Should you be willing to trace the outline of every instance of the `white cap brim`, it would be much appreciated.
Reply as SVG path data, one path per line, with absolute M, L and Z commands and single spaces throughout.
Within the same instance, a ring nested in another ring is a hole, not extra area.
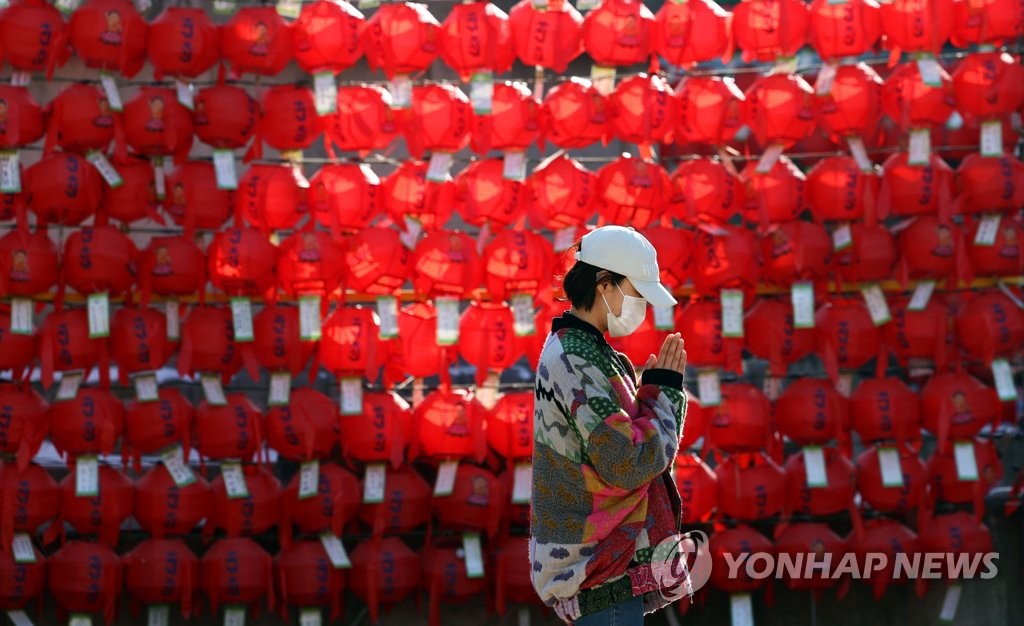
M 651 305 L 655 307 L 669 307 L 677 304 L 677 300 L 673 296 L 670 291 L 663 286 L 659 281 L 644 281 L 631 278 L 629 280 L 640 295 Z

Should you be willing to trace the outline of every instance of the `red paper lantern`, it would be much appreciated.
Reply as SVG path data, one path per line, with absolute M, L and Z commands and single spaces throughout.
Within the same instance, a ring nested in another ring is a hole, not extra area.
M 200 585 L 210 604 L 211 611 L 216 614 L 220 606 L 243 605 L 258 607 L 262 599 L 267 598 L 268 608 L 272 609 L 274 605 L 272 559 L 259 544 L 248 538 L 230 538 L 216 541 L 200 560 Z
M 987 386 L 966 373 L 939 373 L 932 376 L 921 391 L 921 404 L 922 424 L 924 428 L 938 437 L 940 449 L 946 452 L 947 441 L 972 438 L 986 425 L 996 425 L 1000 409 L 998 396 L 993 388 Z
M 877 197 L 879 192 L 879 177 L 873 174 L 863 172 L 852 157 L 844 156 L 825 157 L 816 163 L 807 175 L 805 189 L 805 199 L 816 220 L 820 222 L 857 222 L 863 217 L 873 224 L 875 218 Z
M 44 152 L 48 155 L 55 145 L 67 151 L 81 153 L 93 150 L 105 151 L 115 136 L 115 118 L 106 96 L 96 87 L 83 83 L 75 83 L 65 88 L 46 107 L 49 124 Z
M 432 487 L 410 467 L 404 466 L 397 469 L 388 469 L 385 484 L 385 494 L 382 502 L 378 504 L 362 504 L 359 510 L 360 521 L 373 526 L 376 535 L 384 532 L 395 533 L 406 533 L 430 521 L 431 517 L 430 505 L 432 498 Z
M 264 233 L 250 228 L 233 228 L 216 233 L 207 251 L 209 278 L 215 287 L 233 295 L 260 295 L 272 290 L 275 285 L 275 259 L 277 250 Z
M 1024 313 L 1003 293 L 996 291 L 982 293 L 970 301 L 956 317 L 956 330 L 958 342 L 962 350 L 969 356 L 982 359 L 987 365 L 1000 356 L 1011 358 L 1017 354 L 1024 343 Z
M 973 449 L 978 479 L 961 480 L 957 465 L 955 453 L 951 447 L 945 450 L 935 449 L 927 462 L 930 492 L 937 501 L 958 504 L 973 504 L 978 505 L 990 488 L 1001 481 L 1003 477 L 1003 468 L 997 449 L 992 441 L 979 438 L 969 442 Z
M 64 63 L 68 56 L 66 48 L 67 36 L 67 26 L 58 10 L 53 6 L 43 0 L 19 0 L 6 7 L 0 20 L 0 39 L 4 45 L 3 57 L 17 71 L 37 73 L 44 72 L 51 73 L 56 66 Z
M 754 233 L 744 228 L 721 226 L 716 230 L 722 234 L 714 234 L 705 230 L 698 230 L 695 239 L 695 258 L 694 281 L 699 293 L 706 294 L 716 293 L 723 288 L 740 288 L 752 290 L 758 284 L 760 271 L 756 255 L 756 239 Z
M 338 91 L 335 114 L 324 118 L 325 130 L 328 139 L 342 150 L 365 152 L 385 149 L 392 141 L 399 131 L 394 112 L 391 107 L 392 101 L 390 93 L 381 87 L 373 85 L 343 86 Z
M 195 411 L 192 405 L 178 389 L 167 387 L 159 389 L 157 401 L 135 401 L 128 403 L 125 419 L 125 443 L 130 447 L 136 458 L 144 454 L 157 454 L 176 444 L 181 444 L 186 459 L 191 446 L 191 430 L 195 416 Z
M 242 213 L 251 226 L 265 232 L 293 228 L 308 211 L 305 188 L 308 184 L 301 172 L 290 166 L 284 165 L 269 165 L 255 164 L 249 168 L 239 181 L 238 190 L 234 196 L 236 213 Z
M 785 477 L 782 469 L 769 458 L 759 453 L 725 457 L 716 467 L 718 509 L 725 516 L 743 521 L 750 521 L 768 518 L 778 514 L 783 510 L 785 501 Z
M 437 56 L 440 25 L 424 4 L 413 3 L 386 4 L 377 10 L 364 27 L 362 36 L 365 55 L 371 70 L 381 69 L 390 80 L 396 75 L 408 74 L 427 69 Z
M 269 407 L 266 419 L 267 441 L 283 458 L 298 461 L 306 461 L 316 458 L 324 458 L 328 457 L 337 441 L 337 430 L 338 424 L 337 403 L 321 393 L 311 388 L 300 388 L 292 391 L 288 405 Z
M 15 464 L 0 464 L 0 493 L 7 504 L 0 511 L 0 536 L 9 546 L 15 532 L 25 532 L 35 535 L 42 525 L 49 523 L 57 517 L 60 509 L 60 492 L 57 484 L 50 474 L 42 467 L 31 462 L 19 469 Z
M 734 7 L 732 31 L 736 41 L 742 52 L 743 61 L 748 63 L 754 60 L 765 62 L 773 61 L 778 57 L 793 57 L 807 41 L 810 22 L 808 7 L 800 0 L 784 0 L 780 2 L 773 0 L 747 0 Z
M 170 359 L 174 349 L 167 336 L 167 322 L 163 313 L 150 308 L 122 307 L 114 313 L 110 327 L 110 343 L 113 360 L 118 367 L 122 382 L 125 386 L 130 375 L 142 372 L 154 372 L 164 367 Z
M 78 225 L 96 212 L 100 205 L 103 192 L 103 180 L 97 169 L 82 157 L 69 153 L 58 153 L 43 158 L 26 169 L 24 181 L 28 206 L 41 222 L 61 223 L 69 226 Z
M 750 126 L 757 141 L 764 147 L 779 143 L 785 148 L 791 147 L 809 135 L 814 127 L 813 105 L 814 101 L 814 91 L 804 79 L 795 74 L 774 74 L 759 78 L 746 90 L 742 108 L 744 121 Z M 769 4 L 768 0 L 752 0 L 741 4 L 738 8 L 758 4 Z M 798 0 L 791 0 L 796 3 L 802 5 Z
M 199 574 L 199 560 L 185 542 L 179 539 L 146 539 L 137 545 L 128 553 L 122 557 L 126 587 L 134 602 L 145 605 L 166 604 L 179 604 L 183 618 L 191 618 Z
M 102 70 L 118 72 L 127 77 L 133 76 L 143 67 L 146 57 L 147 23 L 129 0 L 88 0 L 71 15 L 69 27 L 69 40 L 77 56 L 82 59 L 87 67 Z
M 88 534 L 97 535 L 100 542 L 111 547 L 116 547 L 121 526 L 134 510 L 134 486 L 131 480 L 114 468 L 103 465 L 98 468 L 97 496 L 76 496 L 76 468 L 72 470 L 60 483 L 61 493 L 61 519 L 72 527 L 79 535 Z
M 117 605 L 123 583 L 122 563 L 117 554 L 104 544 L 73 540 L 66 544 L 48 559 L 48 587 L 53 597 L 61 608 L 70 613 L 90 613 L 101 614 L 108 625 L 116 621 Z
M 141 87 L 135 97 L 125 103 L 123 117 L 127 143 L 136 153 L 148 155 L 174 155 L 178 161 L 183 161 L 192 145 L 193 135 L 192 113 L 178 102 L 176 94 L 172 89 L 155 87 Z M 119 2 L 123 0 L 108 0 Z
M 825 447 L 823 451 L 827 486 L 808 487 L 804 453 L 795 453 L 790 455 L 785 464 L 787 491 L 786 508 L 789 512 L 815 516 L 835 515 L 848 510 L 854 502 L 855 492 L 855 468 L 848 458 L 833 447 Z
M 964 510 L 932 517 L 922 529 L 920 533 L 921 549 L 927 553 L 939 553 L 954 556 L 956 564 L 950 563 L 950 558 L 940 561 L 940 576 L 948 580 L 973 577 L 973 575 L 963 573 L 958 564 L 969 562 L 976 563 L 983 558 L 985 562 L 985 570 L 995 575 L 992 550 L 993 542 L 989 529 L 980 520 L 980 515 L 974 515 Z
M 651 44 L 654 51 L 672 65 L 681 66 L 691 66 L 696 63 L 720 59 L 727 63 L 731 59 L 733 45 L 731 29 L 732 13 L 724 9 L 712 0 L 695 0 L 691 2 L 663 4 L 656 15 Z
M 718 405 L 707 410 L 712 413 L 708 423 L 707 436 L 712 447 L 728 452 L 742 453 L 764 449 L 773 439 L 769 401 L 762 391 L 750 385 L 738 383 L 728 383 L 721 386 L 722 402 Z
M 234 85 L 216 84 L 204 88 L 198 91 L 194 100 L 193 122 L 196 135 L 203 142 L 215 148 L 226 149 L 234 149 L 243 147 L 248 143 L 256 128 L 258 112 L 256 101 L 243 89 Z
M 847 553 L 846 542 L 834 533 L 828 525 L 823 523 L 797 523 L 789 526 L 776 537 L 775 542 L 776 553 L 781 563 L 802 561 L 804 557 L 808 557 L 808 563 L 814 562 L 819 563 L 822 556 L 826 563 L 839 562 Z M 790 590 L 812 590 L 819 591 L 834 587 L 840 583 L 836 572 L 826 570 L 813 573 L 808 577 L 800 570 L 794 571 L 781 566 L 782 576 Z
M 507 602 L 537 605 L 541 603 L 532 583 L 532 565 L 528 559 L 522 559 L 521 555 L 528 552 L 529 537 L 508 537 L 503 539 L 495 551 L 496 605 L 497 614 L 505 614 Z
M 536 8 L 531 0 L 522 0 L 510 9 L 510 23 L 512 34 L 512 41 L 519 60 L 527 66 L 538 66 L 553 70 L 557 74 L 564 74 L 569 64 L 583 52 L 582 29 L 583 18 L 571 3 L 559 0 L 543 9 Z
M 920 439 L 921 416 L 917 395 L 900 380 L 896 378 L 863 379 L 850 397 L 851 426 L 863 442 L 896 441 L 900 443 L 907 441 L 916 441 Z
M 167 199 L 165 209 L 175 223 L 185 227 L 187 231 L 195 229 L 204 229 L 215 230 L 221 227 L 231 213 L 231 192 L 219 189 L 214 168 L 210 162 L 189 161 L 180 165 L 166 176 Z
M 300 85 L 275 85 L 265 92 L 261 100 L 261 110 L 259 131 L 261 139 L 274 149 L 281 151 L 300 151 L 309 147 L 323 133 L 323 125 L 316 111 L 314 94 L 308 87 Z
M 121 186 L 107 189 L 102 202 L 102 213 L 109 218 L 128 224 L 147 218 L 162 222 L 163 218 L 159 215 L 157 210 L 161 203 L 156 193 L 154 166 L 146 160 L 133 158 L 117 161 L 114 165 L 123 181 Z
M 804 358 L 816 350 L 816 338 L 813 329 L 798 329 L 794 327 L 792 303 L 775 298 L 760 298 L 747 312 L 744 318 L 746 346 L 756 356 L 769 361 L 771 375 L 777 377 L 785 377 L 788 366 Z
M 426 230 L 442 229 L 451 217 L 456 199 L 456 188 L 449 176 L 442 181 L 436 182 L 426 179 L 429 168 L 428 162 L 413 160 L 406 160 L 397 169 L 384 179 L 381 189 L 382 204 L 384 209 L 397 224 L 404 225 L 407 217 L 414 220 Z
M 412 91 L 412 110 L 405 116 L 403 131 L 410 153 L 417 159 L 422 158 L 425 152 L 441 152 L 452 153 L 457 152 L 468 145 L 473 121 L 473 114 L 469 99 L 459 88 L 448 84 L 416 85 Z
M 1018 109 L 1024 101 L 1024 67 L 1019 66 L 1019 60 L 1007 53 L 991 52 L 977 52 L 969 55 L 960 60 L 952 76 L 952 81 L 957 110 L 962 113 L 985 119 L 1004 117 Z
M 543 139 L 551 142 L 560 148 L 567 149 L 585 147 L 599 141 L 606 142 L 608 133 L 608 118 L 605 98 L 592 84 L 589 80 L 577 77 L 571 77 L 549 90 L 545 96 L 542 107 L 543 125 Z
M 917 535 L 905 526 L 894 520 L 880 517 L 866 521 L 862 536 L 851 535 L 851 543 L 858 557 L 858 567 L 866 564 L 867 555 L 884 555 L 887 562 L 894 563 L 898 554 L 910 562 L 919 559 L 921 548 Z M 876 601 L 881 598 L 889 584 L 893 582 L 904 583 L 909 580 L 909 576 L 894 577 L 894 568 L 883 567 L 879 569 L 869 568 L 864 581 L 871 585 Z M 876 562 L 879 557 L 873 556 Z
M 505 512 L 505 504 L 509 496 L 501 482 L 490 472 L 485 469 L 461 462 L 457 469 L 453 491 L 450 495 L 432 498 L 431 504 L 434 517 L 445 527 L 456 530 L 470 531 L 475 530 L 484 531 L 488 537 L 493 537 Z
M 31 144 L 42 138 L 45 130 L 43 110 L 32 95 L 24 86 L 0 85 L 0 147 L 8 149 Z
M 667 82 L 661 76 L 642 74 L 621 81 L 607 99 L 610 129 L 620 140 L 631 143 L 642 144 L 671 142 L 678 118 L 678 104 Z
M 286 239 L 278 249 L 277 275 L 278 283 L 282 289 L 293 295 L 308 294 L 328 295 L 337 290 L 345 278 L 346 268 L 344 264 L 345 246 L 334 239 L 328 232 L 305 230 L 296 233 Z
M 486 278 L 486 285 L 491 296 L 500 300 L 509 299 L 517 294 L 528 294 L 539 299 L 544 295 L 544 289 L 552 274 L 554 263 L 552 247 L 548 240 L 533 232 L 508 230 L 498 235 L 485 247 L 482 259 L 482 263 Z
M 234 459 L 249 460 L 261 450 L 263 441 L 264 417 L 254 404 L 241 392 L 226 393 L 226 405 L 211 405 L 204 400 L 198 406 L 192 432 L 194 448 L 203 456 L 213 459 Z
M 688 361 L 700 367 L 724 367 L 735 371 L 740 366 L 742 353 L 742 342 L 734 339 L 727 339 L 722 336 L 722 316 L 720 303 L 709 299 L 697 299 L 692 301 L 679 312 L 676 321 L 676 329 L 692 340 L 688 349 Z
M 774 415 L 776 427 L 782 435 L 801 445 L 821 445 L 836 440 L 842 441 L 848 438 L 848 406 L 846 401 L 836 390 L 834 385 L 829 381 L 806 378 L 798 380 L 787 387 L 774 404 Z
M 47 292 L 57 281 L 59 274 L 57 248 L 45 229 L 38 229 L 33 234 L 20 229 L 13 229 L 0 238 L 0 292 L 6 295 L 28 297 Z
M 502 395 L 487 417 L 487 435 L 490 446 L 501 456 L 507 459 L 527 458 L 532 455 L 533 443 L 533 416 L 534 398 L 532 392 L 510 392 Z
M 50 387 L 53 382 L 53 373 L 77 370 L 85 370 L 87 376 L 99 360 L 104 343 L 103 339 L 89 339 L 88 313 L 84 308 L 50 312 L 44 321 L 41 330 L 40 359 L 42 366 L 42 382 L 44 387 Z
M 742 108 L 745 96 L 731 77 L 708 77 L 690 77 L 684 80 L 678 90 L 678 121 L 675 131 L 676 141 L 708 144 L 717 146 L 730 143 L 742 126 Z
M 823 59 L 832 60 L 849 56 L 858 56 L 871 50 L 880 37 L 882 32 L 880 5 L 870 0 L 856 0 L 841 5 L 831 4 L 826 0 L 813 0 L 809 7 L 810 16 L 809 39 L 811 44 Z
M 458 556 L 463 549 L 451 540 L 439 539 L 421 549 L 422 569 L 420 580 L 420 587 L 427 591 L 429 596 L 429 603 L 427 623 L 431 626 L 437 626 L 441 623 L 440 610 L 440 603 L 464 605 L 473 597 L 488 589 L 486 582 L 482 577 L 469 578 L 465 557 Z
M 33 561 L 21 562 L 16 562 L 13 553 L 6 553 L 0 554 L 0 609 L 9 612 L 23 610 L 34 601 L 39 602 L 45 587 L 46 575 L 46 559 L 34 545 L 32 548 L 34 557 Z
M 793 221 L 772 226 L 760 240 L 763 263 L 763 277 L 766 281 L 785 285 L 804 280 L 822 282 L 828 278 L 828 270 L 832 249 L 832 240 L 823 226 L 809 222 Z
M 871 67 L 862 63 L 854 65 L 843 65 L 838 67 L 829 93 L 823 96 L 819 95 L 815 102 L 815 110 L 817 121 L 827 133 L 834 137 L 844 137 L 857 136 L 868 142 L 877 134 L 883 111 L 882 104 L 883 81 Z M 847 5 L 833 5 L 841 10 L 846 10 Z M 863 0 L 865 8 L 869 0 Z
M 851 245 L 843 250 L 836 250 L 833 256 L 834 273 L 839 279 L 850 282 L 866 282 L 886 280 L 892 277 L 898 256 L 898 252 L 895 237 L 881 225 L 869 226 L 854 222 L 851 227 Z
M 326 71 L 336 74 L 355 65 L 363 53 L 361 37 L 366 21 L 362 13 L 347 2 L 336 2 L 329 0 L 319 0 L 309 4 L 305 4 L 293 26 L 293 54 L 296 62 L 303 71 L 310 74 Z
M 136 263 L 139 253 L 131 239 L 112 226 L 92 226 L 83 228 L 71 234 L 65 242 L 62 267 L 67 284 L 81 294 L 99 293 L 104 292 L 114 295 L 128 291 L 134 285 L 137 270 Z
M 525 185 L 520 181 L 506 179 L 503 174 L 504 162 L 499 157 L 474 161 L 466 169 L 459 173 L 455 181 L 461 215 L 471 224 L 481 226 L 488 224 L 495 228 L 506 227 L 512 224 L 523 214 L 526 198 Z
M 598 6 L 588 13 L 583 23 L 582 36 L 584 48 L 597 64 L 604 66 L 628 66 L 643 62 L 650 54 L 652 33 L 654 26 L 654 14 L 640 2 L 633 0 L 603 0 Z
M 74 399 L 57 401 L 50 405 L 48 412 L 50 424 L 49 438 L 54 447 L 71 462 L 77 457 L 85 455 L 111 454 L 124 430 L 124 406 L 112 393 L 104 389 L 90 388 L 81 388 Z
M 466 83 L 474 74 L 483 71 L 492 71 L 497 74 L 508 72 L 515 59 L 509 16 L 501 9 L 488 2 L 471 2 L 473 3 L 455 5 L 442 24 L 439 36 L 440 54 L 446 65 L 456 71 Z
M 420 579 L 420 558 L 398 537 L 389 537 L 381 540 L 372 539 L 360 543 L 351 554 L 352 570 L 350 577 L 350 589 L 358 598 L 368 604 L 370 619 L 374 621 L 379 619 L 380 606 L 388 607 L 393 606 L 416 590 Z
M 168 6 L 156 19 L 149 24 L 146 40 L 147 46 L 147 55 L 154 67 L 156 76 L 165 75 L 193 78 L 210 70 L 220 57 L 221 31 L 201 7 L 190 7 Z
M 580 225 L 590 219 L 596 210 L 595 204 L 597 176 L 568 155 L 562 153 L 547 159 L 534 170 L 527 182 L 530 197 L 531 223 L 537 227 L 558 230 Z
M 707 464 L 695 454 L 687 453 L 678 455 L 675 461 L 675 482 L 680 496 L 682 509 L 681 517 L 682 523 L 700 523 L 708 520 L 717 504 L 717 477 Z
M 480 154 L 485 154 L 491 150 L 524 152 L 537 141 L 541 131 L 541 102 L 532 96 L 528 88 L 521 82 L 504 81 L 495 83 L 493 89 L 491 111 L 486 114 L 476 114 L 473 118 L 472 132 L 470 136 L 473 150 Z
M 18 381 L 24 380 L 25 373 L 32 364 L 38 352 L 38 335 L 22 335 L 11 333 L 11 316 L 6 312 L 0 312 L 0 368 L 7 370 L 12 370 L 12 379 Z
M 253 73 L 266 76 L 278 75 L 292 59 L 293 43 L 293 28 L 277 12 L 274 7 L 264 6 L 248 6 L 239 9 L 221 29 L 221 44 L 223 56 L 229 61 L 235 74 Z
M 999 229 L 993 245 L 988 246 L 975 243 L 978 231 L 981 227 L 982 222 L 979 218 L 973 221 L 973 225 L 967 233 L 967 249 L 972 271 L 978 276 L 1011 276 L 1021 274 L 1024 269 L 1024 256 L 1021 244 L 1024 240 L 1024 228 L 1019 221 L 1004 219 L 1000 221 Z
M 412 253 L 400 240 L 400 236 L 394 229 L 380 228 L 367 228 L 359 231 L 347 241 L 345 260 L 347 286 L 360 293 L 377 294 L 391 294 L 404 285 L 410 268 Z
M 156 538 L 190 533 L 200 521 L 209 515 L 213 504 L 209 484 L 199 475 L 194 476 L 195 482 L 179 488 L 166 467 L 159 463 L 136 481 L 135 508 L 134 517 L 144 531 Z
M 361 463 L 390 462 L 392 468 L 398 469 L 403 462 L 412 422 L 411 412 L 408 403 L 397 394 L 386 392 L 366 392 L 363 397 L 363 413 L 355 416 L 340 416 L 340 438 L 343 456 Z
M 334 464 L 323 463 L 319 466 L 317 491 L 315 495 L 308 497 L 300 497 L 301 473 L 296 473 L 282 496 L 282 511 L 285 517 L 283 522 L 288 530 L 292 521 L 304 533 L 317 533 L 329 531 L 336 536 L 342 536 L 344 525 L 355 517 L 361 502 L 362 492 L 358 479 L 351 473 Z
M 421 453 L 424 457 L 445 458 L 467 458 L 474 457 L 478 460 L 483 460 L 486 450 L 486 434 L 484 430 L 485 409 L 477 400 L 460 390 L 439 390 L 429 394 L 414 410 L 414 426 Z
M 296 606 L 300 608 L 330 606 L 330 620 L 334 621 L 340 616 L 342 597 L 345 587 L 345 572 L 334 567 L 321 542 L 317 540 L 304 540 L 282 548 L 274 560 L 274 567 L 279 595 L 282 603 L 282 618 L 287 619 L 287 606 Z
M 751 221 L 759 220 L 762 226 L 767 227 L 769 223 L 795 221 L 805 209 L 805 196 L 804 191 L 806 178 L 799 168 L 785 156 L 781 156 L 767 173 L 756 172 L 756 163 L 748 164 L 741 175 L 747 185 L 747 215 Z
M 1008 0 L 979 0 L 974 2 L 954 3 L 955 19 L 952 41 L 957 47 L 967 48 L 969 43 L 1001 45 L 1005 41 L 1017 38 L 1022 34 L 1022 22 L 1024 22 L 1024 12 L 1018 3 Z
M 248 493 L 244 498 L 232 497 L 227 493 L 223 473 L 210 483 L 214 505 L 211 518 L 208 522 L 214 527 L 225 531 L 229 537 L 258 535 L 278 526 L 281 518 L 281 485 L 268 468 L 249 465 L 243 468 Z
M 855 370 L 865 365 L 873 358 L 878 357 L 881 344 L 880 331 L 875 326 L 866 305 L 861 298 L 835 298 L 818 309 L 815 318 L 815 326 L 819 348 L 823 353 L 826 369 L 833 380 L 837 379 L 840 369 Z
M 945 368 L 949 361 L 947 339 L 951 326 L 948 312 L 944 303 L 938 298 L 931 298 L 925 309 L 918 311 L 909 309 L 910 297 L 902 297 L 889 304 L 892 317 L 892 324 L 887 324 L 883 328 L 885 342 L 904 366 L 909 366 L 911 359 L 924 359 L 934 362 L 940 370 Z
M 904 283 L 907 278 L 916 279 L 946 279 L 948 285 L 955 286 L 959 277 L 964 277 L 967 271 L 966 254 L 962 230 L 954 224 L 940 224 L 940 219 L 932 216 L 918 217 L 909 227 L 899 232 L 899 240 L 902 253 L 898 275 Z
M 181 332 L 182 341 L 177 364 L 179 373 L 183 376 L 201 372 L 213 372 L 220 373 L 223 381 L 228 381 L 242 366 L 241 352 L 235 344 L 234 326 L 230 310 L 223 308 L 200 307 L 192 310 L 184 321 Z
M 604 204 L 600 208 L 600 213 L 610 224 L 629 224 L 636 228 L 645 228 L 658 220 L 672 196 L 672 184 L 667 174 L 661 166 L 654 162 L 624 154 L 617 159 L 603 166 L 598 174 L 598 200 Z
M 205 282 L 205 256 L 196 244 L 181 236 L 159 236 L 153 238 L 146 249 L 140 255 L 139 270 L 139 282 L 144 291 L 150 291 L 164 297 L 182 296 L 195 293 L 202 289 Z
M 893 69 L 885 81 L 882 92 L 882 102 L 883 110 L 887 116 L 905 130 L 913 128 L 928 128 L 944 124 L 952 112 L 955 104 L 953 85 L 948 74 L 940 68 L 941 86 L 932 86 L 925 84 L 917 64 L 912 62 L 900 65 Z
M 910 53 L 920 52 L 938 54 L 953 31 L 955 20 L 955 3 L 951 0 L 918 0 L 913 2 L 886 3 L 881 5 L 882 30 L 887 42 L 887 46 L 896 54 L 900 51 Z
M 684 285 L 689 280 L 692 269 L 693 237 L 689 232 L 679 229 L 658 226 L 645 229 L 642 233 L 654 247 L 657 253 L 657 258 L 661 260 L 659 264 L 659 273 L 661 282 L 670 289 Z
M 321 167 L 309 181 L 306 204 L 319 224 L 330 229 L 333 235 L 345 231 L 356 231 L 366 227 L 378 216 L 380 179 L 367 164 L 347 163 L 343 164 L 328 164 Z
M 858 489 L 866 503 L 879 512 L 892 513 L 903 513 L 915 508 L 921 503 L 927 482 L 926 468 L 917 453 L 904 447 L 898 448 L 900 468 L 903 486 L 887 487 L 883 484 L 878 446 L 871 446 L 859 455 L 856 461 L 856 478 Z
M 703 222 L 723 224 L 729 221 L 743 209 L 746 201 L 746 188 L 738 176 L 732 173 L 718 159 L 694 159 L 683 162 L 672 175 L 671 180 L 674 192 L 673 202 L 676 206 L 676 217 L 692 224 Z
M 401 308 L 398 318 L 399 337 L 402 347 L 402 371 L 417 378 L 422 378 L 446 373 L 448 366 L 454 363 L 457 357 L 457 350 L 439 346 L 436 339 L 437 311 L 432 304 L 425 302 L 416 302 Z
M 319 356 L 324 367 L 333 373 L 360 377 L 364 376 L 371 381 L 376 380 L 387 356 L 386 347 L 379 338 L 379 322 L 374 311 L 368 308 L 358 307 L 340 307 L 323 324 Z
M 476 377 L 478 384 L 482 384 L 489 371 L 500 371 L 509 368 L 521 355 L 515 350 L 514 319 L 511 309 L 503 302 L 473 302 L 462 315 L 459 321 L 459 334 L 458 351 L 463 358 L 476 368 Z
M 451 231 L 435 231 L 427 234 L 417 245 L 412 258 L 413 282 L 415 288 L 418 292 L 431 295 L 440 295 L 461 296 L 476 288 L 481 282 L 482 268 L 477 255 L 474 241 L 467 234 Z
M 753 555 L 759 554 L 774 555 L 774 547 L 770 541 L 758 532 L 743 523 L 720 532 L 716 532 L 711 536 L 708 549 L 712 559 L 710 582 L 714 588 L 731 593 L 756 591 L 767 584 L 767 578 L 750 576 L 747 567 L 737 568 L 733 577 L 729 575 L 728 562 L 745 561 Z M 729 555 L 729 561 L 725 556 Z
M 253 332 L 254 336 L 253 355 L 261 367 L 270 372 L 286 372 L 293 378 L 298 377 L 309 361 L 315 349 L 315 344 L 311 341 L 302 341 L 300 335 L 300 322 L 298 308 L 267 303 L 253 319 Z
M 1014 215 L 1024 203 L 1024 163 L 1011 156 L 985 157 L 975 153 L 967 156 L 961 163 L 956 172 L 957 185 L 960 190 L 958 205 L 962 212 L 970 214 L 999 212 Z
M 8 383 L 0 383 L 0 453 L 17 455 L 18 465 L 23 468 L 38 451 L 49 430 L 47 405 L 43 398 L 28 385 L 19 385 Z

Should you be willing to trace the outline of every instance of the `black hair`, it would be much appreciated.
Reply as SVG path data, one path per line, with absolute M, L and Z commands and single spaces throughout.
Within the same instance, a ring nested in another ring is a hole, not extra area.
M 581 311 L 588 311 L 593 308 L 596 298 L 596 289 L 600 284 L 609 282 L 618 286 L 625 280 L 625 276 L 578 260 L 562 278 L 565 296 L 574 308 Z M 564 253 L 567 255 L 576 253 L 581 247 L 582 242 L 579 240 Z

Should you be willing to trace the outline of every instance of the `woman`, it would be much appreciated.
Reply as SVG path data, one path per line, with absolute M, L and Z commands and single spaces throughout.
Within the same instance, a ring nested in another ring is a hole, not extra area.
M 642 624 L 645 615 L 670 603 L 678 594 L 667 588 L 650 567 L 652 548 L 680 533 L 680 501 L 671 473 L 685 417 L 687 398 L 682 381 L 687 358 L 679 332 L 667 336 L 659 355 L 647 359 L 638 387 L 632 364 L 605 341 L 604 332 L 616 338 L 633 333 L 644 321 L 648 304 L 661 307 L 675 305 L 675 299 L 661 283 L 654 246 L 632 228 L 605 226 L 586 234 L 576 246 L 576 263 L 564 277 L 564 289 L 572 308 L 554 321 L 537 366 L 530 550 L 532 583 L 540 598 L 566 622 L 580 626 L 632 626 Z

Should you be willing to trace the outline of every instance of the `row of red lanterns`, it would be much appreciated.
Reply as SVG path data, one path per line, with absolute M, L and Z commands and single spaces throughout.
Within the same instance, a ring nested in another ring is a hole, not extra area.
M 218 27 L 201 8 L 169 7 L 149 25 L 128 0 L 87 0 L 66 22 L 58 10 L 42 0 L 18 0 L 0 18 L 7 60 L 18 71 L 50 72 L 65 61 L 71 48 L 88 66 L 132 76 L 150 59 L 158 75 L 192 78 L 207 71 L 223 57 L 236 73 L 279 74 L 293 58 L 306 73 L 339 72 L 351 67 L 364 55 L 372 68 L 381 69 L 389 76 L 423 71 L 439 57 L 465 78 L 479 71 L 507 72 L 516 58 L 528 66 L 541 66 L 562 74 L 570 62 L 585 51 L 601 66 L 627 66 L 648 62 L 653 54 L 677 66 L 731 57 L 734 42 L 742 51 L 744 60 L 765 62 L 794 55 L 808 43 L 825 60 L 862 55 L 880 44 L 895 57 L 902 52 L 938 54 L 945 45 L 1000 44 L 1021 36 L 1020 7 L 1008 0 L 975 3 L 953 0 L 904 1 L 880 4 L 867 0 L 852 0 L 840 7 L 822 0 L 812 2 L 755 0 L 740 3 L 731 14 L 711 0 L 664 4 L 656 15 L 635 0 L 602 0 L 585 18 L 565 0 L 535 5 L 531 0 L 520 1 L 508 14 L 484 1 L 453 7 L 442 25 L 423 4 L 389 3 L 377 9 L 369 20 L 347 2 L 321 1 L 305 4 L 291 24 L 272 7 L 243 7 L 236 10 L 226 24 Z

